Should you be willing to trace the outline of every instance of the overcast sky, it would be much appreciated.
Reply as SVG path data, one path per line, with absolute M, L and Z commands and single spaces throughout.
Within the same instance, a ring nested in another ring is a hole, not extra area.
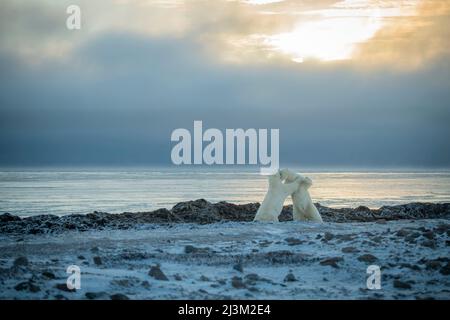
M 274 1 L 266 0 L 232 1 L 120 0 L 63 1 L 7 0 L 0 3 L 0 165 L 170 165 L 171 131 L 177 128 L 192 128 L 194 120 L 202 120 L 204 128 L 280 128 L 280 158 L 282 165 L 380 167 L 385 166 L 450 167 L 450 32 L 449 1 L 432 0 L 426 1 Z M 82 12 L 82 29 L 75 31 L 67 30 L 65 9 L 70 4 L 79 4 Z

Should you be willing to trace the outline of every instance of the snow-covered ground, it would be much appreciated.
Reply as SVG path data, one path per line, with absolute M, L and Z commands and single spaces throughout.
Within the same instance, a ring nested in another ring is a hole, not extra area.
M 85 232 L 71 231 L 55 234 L 25 235 L 0 235 L 0 299 L 93 299 L 127 298 L 134 299 L 420 299 L 426 298 L 450 299 L 449 255 L 450 225 L 447 219 L 425 219 L 356 223 L 327 223 L 321 224 L 302 222 L 265 223 L 245 222 L 228 222 L 205 225 L 191 224 L 148 224 L 128 230 L 94 230 Z M 78 265 L 81 270 L 81 289 L 70 292 L 65 284 L 68 276 L 66 270 L 69 265 Z M 381 269 L 381 290 L 369 290 L 366 285 L 368 265 L 378 265 Z

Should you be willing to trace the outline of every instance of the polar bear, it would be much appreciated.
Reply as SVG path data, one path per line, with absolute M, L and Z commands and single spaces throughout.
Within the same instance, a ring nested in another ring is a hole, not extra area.
M 283 183 L 284 178 L 279 170 L 277 173 L 268 177 L 269 187 L 265 197 L 255 216 L 254 221 L 274 221 L 279 222 L 278 217 L 282 210 L 285 199 L 294 192 L 299 189 L 300 185 L 300 181 L 299 177 L 292 177 L 291 182 L 289 183 Z
M 318 210 L 312 201 L 308 190 L 312 184 L 312 180 L 308 177 L 304 177 L 288 169 L 279 170 L 283 179 L 284 178 L 287 183 L 300 180 L 300 186 L 295 192 L 291 194 L 293 205 L 293 220 L 305 221 L 306 220 L 318 222 L 323 222 L 322 218 Z

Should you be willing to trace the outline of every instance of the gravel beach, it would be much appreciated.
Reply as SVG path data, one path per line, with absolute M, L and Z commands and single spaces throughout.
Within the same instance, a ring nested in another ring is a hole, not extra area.
M 226 203 L 213 204 L 201 199 L 177 204 L 170 210 L 161 209 L 151 213 L 127 213 L 116 215 L 97 213 L 57 217 L 44 215 L 21 219 L 9 214 L 0 215 L 0 299 L 450 299 L 450 239 L 449 204 L 410 204 L 373 210 L 363 207 L 352 209 L 333 209 L 317 205 L 325 220 L 323 224 L 289 221 L 290 206 L 284 208 L 280 223 L 262 223 L 250 222 L 259 204 L 237 205 Z M 371 290 L 366 286 L 368 265 L 380 266 L 381 273 L 381 290 Z M 69 290 L 66 285 L 67 276 L 66 270 L 69 265 L 79 266 L 81 273 L 81 289 Z

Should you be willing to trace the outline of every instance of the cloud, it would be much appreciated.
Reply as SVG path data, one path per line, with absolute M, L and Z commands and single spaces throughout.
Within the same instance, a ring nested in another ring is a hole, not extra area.
M 448 69 L 437 64 L 411 74 L 388 72 L 363 73 L 344 66 L 297 64 L 293 67 L 240 65 L 226 66 L 208 56 L 190 39 L 156 38 L 128 33 L 104 33 L 84 44 L 74 53 L 75 61 L 42 64 L 37 68 L 31 68 L 16 58 L 3 55 L 0 60 L 0 66 L 4 72 L 0 77 L 0 134 L 1 164 L 170 164 L 170 132 L 177 128 L 190 128 L 194 120 L 203 120 L 205 127 L 226 128 L 281 128 L 281 162 L 307 165 L 450 165 L 450 154 L 447 139 L 450 130 L 447 124 L 450 117 L 448 103 L 450 98 Z
M 60 25 L 65 2 L 44 2 L 38 6 L 28 5 L 28 1 L 8 2 L 2 7 L 0 57 L 0 164 L 170 164 L 170 133 L 177 128 L 190 128 L 195 120 L 203 120 L 205 127 L 226 128 L 279 128 L 281 136 L 281 162 L 302 165 L 393 165 L 450 166 L 449 128 L 450 74 L 446 50 L 448 43 L 438 25 L 445 26 L 445 12 L 422 8 L 420 17 L 394 18 L 392 25 L 374 35 L 378 45 L 362 44 L 360 53 L 351 61 L 328 63 L 309 61 L 302 64 L 291 63 L 291 57 L 274 52 L 252 40 L 251 35 L 289 31 L 300 18 L 306 21 L 317 18 L 316 12 L 333 6 L 334 1 L 288 1 L 259 5 L 235 1 L 199 1 L 179 2 L 170 7 L 153 2 L 121 0 L 108 7 L 109 1 L 81 2 L 84 18 L 82 33 L 71 33 Z M 405 60 L 411 66 L 418 55 L 423 57 L 419 66 L 400 71 L 393 67 Z M 408 34 L 396 23 L 408 19 L 418 33 Z M 59 44 L 66 44 L 64 52 L 55 55 L 47 48 L 59 48 Z M 418 46 L 404 45 L 417 36 Z M 430 21 L 438 12 L 442 19 L 440 23 Z M 16 15 L 27 22 L 14 22 Z M 375 68 L 361 68 L 372 64 Z M 402 41 L 395 40 L 400 33 Z M 422 31 L 416 29 L 422 23 Z
M 421 67 L 434 60 L 439 59 L 444 61 L 450 59 L 450 1 L 442 0 L 429 0 L 421 3 L 417 9 L 417 13 L 413 16 L 401 17 L 394 19 L 383 28 L 369 41 L 361 45 L 355 59 L 373 67 L 386 65 L 405 70 Z
M 449 54 L 449 1 L 441 0 L 417 1 L 337 1 L 333 0 L 307 1 L 261 1 L 193 0 L 189 1 L 135 0 L 57 1 L 16 1 L 8 0 L 2 4 L 0 28 L 0 51 L 6 51 L 19 56 L 27 63 L 37 64 L 45 60 L 70 59 L 79 48 L 103 33 L 121 32 L 153 37 L 186 38 L 198 45 L 214 59 L 227 64 L 266 64 L 284 65 L 309 59 L 324 60 L 346 59 L 359 68 L 372 67 L 381 68 L 394 66 L 403 69 L 411 69 L 419 67 L 434 59 L 446 59 Z M 73 32 L 65 29 L 66 7 L 70 4 L 78 4 L 82 10 L 82 31 Z

